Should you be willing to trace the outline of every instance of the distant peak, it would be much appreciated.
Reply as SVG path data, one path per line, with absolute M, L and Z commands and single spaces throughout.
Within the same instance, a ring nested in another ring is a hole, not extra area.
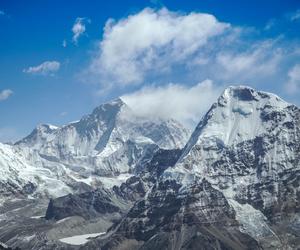
M 124 105 L 125 104 L 121 98 L 119 97 L 109 102 L 108 103 L 112 105 Z
M 114 114 L 116 115 L 122 108 L 122 107 L 126 106 L 126 105 L 121 98 L 117 98 L 113 100 L 102 104 L 97 107 L 93 110 L 92 115 L 96 115 L 98 117 L 109 117 Z
M 37 137 L 46 136 L 44 135 L 55 133 L 56 130 L 60 128 L 59 127 L 49 124 L 40 124 L 36 126 L 36 127 L 29 135 L 22 139 L 16 142 L 15 145 L 16 145 L 20 144 L 24 142 L 24 143 L 29 142 L 35 140 L 36 140 Z
M 99 105 L 96 109 L 102 109 L 106 107 L 120 107 L 124 105 L 125 105 L 125 104 L 121 98 L 119 97 L 117 98 L 112 100 Z

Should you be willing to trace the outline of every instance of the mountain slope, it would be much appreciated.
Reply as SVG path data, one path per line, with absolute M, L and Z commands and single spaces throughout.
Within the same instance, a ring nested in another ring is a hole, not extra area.
M 123 182 L 133 173 L 141 158 L 159 148 L 178 148 L 183 147 L 187 139 L 188 133 L 179 123 L 173 120 L 152 120 L 142 117 L 137 117 L 120 98 L 113 101 L 99 106 L 91 114 L 84 117 L 80 120 L 61 127 L 56 127 L 52 125 L 40 125 L 29 135 L 12 146 L 0 144 L 0 160 L 4 172 L 1 183 L 5 186 L 12 184 L 18 189 L 10 191 L 16 193 L 21 192 L 31 186 L 31 194 L 54 197 L 58 197 L 69 193 L 86 191 L 102 185 L 108 188 Z

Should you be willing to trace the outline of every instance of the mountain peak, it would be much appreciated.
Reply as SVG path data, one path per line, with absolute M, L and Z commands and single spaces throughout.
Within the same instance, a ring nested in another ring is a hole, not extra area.
M 221 106 L 226 106 L 227 103 L 232 101 L 233 100 L 236 102 L 248 102 L 264 100 L 264 102 L 270 101 L 272 105 L 273 104 L 276 105 L 276 103 L 280 105 L 281 106 L 280 104 L 286 104 L 286 102 L 276 95 L 275 94 L 256 90 L 255 89 L 248 86 L 241 85 L 238 85 L 234 86 L 230 86 L 225 89 L 222 94 L 219 98 L 217 103 Z
M 59 127 L 49 124 L 40 124 L 36 126 L 36 127 L 29 135 L 22 139 L 16 142 L 15 145 L 19 145 L 23 143 L 29 143 L 30 145 L 37 141 L 39 139 L 37 138 L 42 138 L 47 136 L 47 135 L 51 134 L 55 131 L 59 129 Z
M 230 86 L 224 90 L 224 91 L 221 97 L 226 98 L 224 99 L 233 98 L 237 98 L 240 100 L 244 101 L 248 101 L 257 100 L 257 94 L 259 93 L 252 88 L 247 86 L 240 85 L 238 86 Z
M 94 109 L 92 113 L 93 115 L 97 115 L 105 113 L 114 113 L 114 114 L 118 113 L 121 109 L 122 107 L 127 106 L 123 101 L 121 98 L 117 98 L 113 100 L 106 103 L 100 105 Z
M 104 103 L 98 106 L 98 107 L 107 106 L 116 106 L 120 107 L 124 105 L 126 105 L 120 97 L 116 98 L 110 101 Z

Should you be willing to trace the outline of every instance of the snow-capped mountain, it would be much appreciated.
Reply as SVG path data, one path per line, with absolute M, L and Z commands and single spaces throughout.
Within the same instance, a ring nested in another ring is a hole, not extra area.
M 186 135 L 185 131 L 176 121 L 150 121 L 144 118 L 136 117 L 120 99 L 99 107 L 90 115 L 77 122 L 58 128 L 48 125 L 40 126 L 29 136 L 13 146 L 3 145 L 2 151 L 6 153 L 6 161 L 14 161 L 11 157 L 16 155 L 24 164 L 23 168 L 33 169 L 26 162 L 35 162 L 39 169 L 48 169 L 50 173 L 56 173 L 59 177 L 55 178 L 73 190 L 73 194 L 53 199 L 49 202 L 47 211 L 43 210 L 46 219 L 30 219 L 22 217 L 16 224 L 10 221 L 0 228 L 0 240 L 13 247 L 20 246 L 30 249 L 173 249 L 299 249 L 300 243 L 300 109 L 294 105 L 287 103 L 274 94 L 258 91 L 245 86 L 228 87 L 201 120 L 183 148 L 179 150 Z M 81 246 L 72 246 L 72 236 L 88 235 L 98 235 L 83 242 Z M 8 211 L 13 206 L 9 203 L 6 207 L 5 217 L 19 218 L 19 210 Z M 91 190 L 77 183 L 84 183 L 90 187 L 90 178 L 99 181 L 93 183 L 97 189 Z M 119 110 L 108 112 L 116 115 L 105 115 L 107 110 Z M 118 178 L 124 183 L 111 187 L 115 183 L 119 183 Z M 59 176 L 57 169 L 65 171 Z M 30 202 L 29 207 L 39 204 Z M 10 171 L 17 168 L 6 167 Z M 29 230 L 27 225 L 33 225 Z
M 125 246 L 131 249 L 275 249 L 297 249 L 300 244 L 300 129 L 300 109 L 292 104 L 287 103 L 275 95 L 259 91 L 243 86 L 227 88 L 217 101 L 202 119 L 196 128 L 175 165 L 166 169 L 157 182 L 144 198 L 136 203 L 122 221 L 108 231 L 109 237 L 99 237 L 96 242 L 91 242 L 83 249 L 93 249 L 96 245 L 108 249 L 120 249 Z
M 129 107 L 119 98 L 108 103 L 99 106 L 90 114 L 77 121 L 61 127 L 46 124 L 40 125 L 32 131 L 32 133 L 12 146 L 0 144 L 0 160 L 3 174 L 1 181 L 6 188 L 4 193 L 12 189 L 21 193 L 25 192 L 41 195 L 45 194 L 51 197 L 58 197 L 70 193 L 79 192 L 102 185 L 109 187 L 123 182 L 134 172 L 136 166 L 144 155 L 159 148 L 178 148 L 183 147 L 187 140 L 188 132 L 184 127 L 174 120 L 154 120 L 135 116 Z

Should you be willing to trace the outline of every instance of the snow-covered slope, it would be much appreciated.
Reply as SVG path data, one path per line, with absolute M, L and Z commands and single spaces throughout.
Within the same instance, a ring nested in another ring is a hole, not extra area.
M 249 87 L 241 86 L 234 86 L 226 89 L 216 102 L 202 119 L 191 136 L 175 168 L 170 169 L 164 175 L 185 173 L 200 175 L 205 177 L 214 176 L 223 173 L 238 164 L 237 159 L 244 157 L 248 158 L 243 159 L 246 170 L 256 172 L 255 165 L 250 168 L 246 165 L 254 165 L 254 159 L 259 161 L 255 164 L 264 163 L 266 172 L 262 171 L 260 174 L 265 175 L 270 174 L 270 171 L 280 171 L 291 168 L 300 167 L 292 160 L 298 157 L 298 152 L 293 150 L 292 146 L 296 147 L 299 139 L 299 108 L 284 101 L 274 94 L 258 91 Z M 232 155 L 223 155 L 229 150 L 238 152 L 244 150 L 247 144 L 255 144 L 253 148 L 249 149 L 242 154 L 237 155 L 237 158 L 231 160 Z M 230 164 L 227 169 L 223 169 L 221 163 L 225 163 Z M 258 154 L 263 154 L 257 160 Z M 252 176 L 247 174 L 246 179 Z
M 24 152 L 18 148 L 10 145 L 0 143 L 0 180 L 1 190 L 0 195 L 10 198 L 16 198 L 33 194 L 34 192 L 42 195 L 59 196 L 66 194 L 73 190 L 63 181 L 64 172 L 63 167 L 56 164 L 58 170 L 60 166 L 63 168 L 59 171 L 51 171 L 50 169 L 38 167 L 27 161 Z M 47 166 L 51 167 L 50 161 Z M 10 196 L 14 193 L 14 197 Z
M 20 191 L 29 185 L 31 189 L 27 192 L 38 194 L 48 194 L 52 197 L 61 196 L 71 192 L 86 190 L 103 184 L 109 187 L 124 181 L 135 171 L 135 167 L 147 152 L 161 148 L 178 148 L 183 147 L 187 140 L 188 133 L 186 129 L 174 120 L 150 120 L 143 117 L 136 117 L 127 105 L 120 98 L 99 106 L 90 114 L 80 120 L 61 127 L 46 124 L 40 125 L 29 135 L 12 146 L 0 144 L 0 161 L 2 174 L 1 183 L 5 186 L 9 183 Z M 113 176 L 119 177 L 112 181 Z

